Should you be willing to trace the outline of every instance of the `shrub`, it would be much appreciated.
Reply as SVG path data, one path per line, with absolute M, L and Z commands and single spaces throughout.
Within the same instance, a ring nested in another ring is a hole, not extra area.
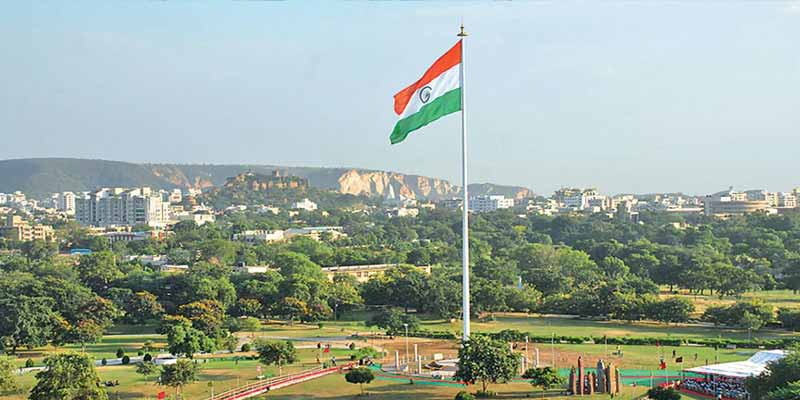
M 474 400 L 477 398 L 472 393 L 464 391 L 461 391 L 455 396 L 454 400 Z
M 800 331 L 800 309 L 780 308 L 778 311 L 778 319 L 781 323 L 784 328 L 795 331 Z
M 146 353 L 143 358 L 143 361 L 146 362 L 151 362 L 152 360 L 152 355 L 148 353 Z
M 34 361 L 30 358 L 28 358 L 25 363 L 25 367 L 28 368 L 33 368 L 35 365 Z
M 681 399 L 681 395 L 676 391 L 672 388 L 655 387 L 648 390 L 647 395 L 650 399 L 655 400 L 677 400 Z
M 122 357 L 121 363 L 124 365 L 128 365 L 130 362 L 130 357 L 126 355 Z
M 122 348 L 118 348 L 116 352 L 116 358 L 122 358 L 125 354 L 124 350 Z
M 251 350 L 251 345 L 248 343 L 244 343 L 241 347 L 241 351 L 244 352 L 250 352 Z
M 356 344 L 353 342 L 351 342 L 348 346 L 349 349 L 351 350 L 355 350 L 356 348 Z
M 106 358 L 102 358 L 101 363 L 101 365 L 106 366 L 107 364 L 107 360 Z

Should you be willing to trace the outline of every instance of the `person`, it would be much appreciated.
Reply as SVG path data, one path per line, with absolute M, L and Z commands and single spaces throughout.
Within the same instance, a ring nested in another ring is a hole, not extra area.
M 672 358 L 676 358 L 676 351 L 674 348 L 672 351 Z

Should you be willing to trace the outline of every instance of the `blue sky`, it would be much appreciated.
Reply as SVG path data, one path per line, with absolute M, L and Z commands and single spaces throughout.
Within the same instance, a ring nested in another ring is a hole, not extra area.
M 787 190 L 800 185 L 800 7 L 798 2 L 297 2 L 81 2 L 8 2 L 0 13 L 0 158 L 49 157 L 86 157 L 142 162 L 241 163 L 362 167 L 428 175 L 460 181 L 459 117 L 451 115 L 416 133 L 400 145 L 390 146 L 387 139 L 394 122 L 392 94 L 417 79 L 432 61 L 453 44 L 460 20 L 471 33 L 466 48 L 471 181 L 523 185 L 545 194 L 562 185 L 596 186 L 605 192 L 683 191 L 702 195 L 728 186 Z

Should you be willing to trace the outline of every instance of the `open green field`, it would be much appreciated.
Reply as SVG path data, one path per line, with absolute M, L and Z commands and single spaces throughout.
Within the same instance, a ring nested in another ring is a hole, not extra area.
M 494 332 L 506 329 L 513 329 L 537 335 L 589 336 L 599 338 L 603 336 L 707 338 L 724 338 L 747 339 L 747 331 L 693 324 L 671 325 L 647 322 L 600 321 L 562 317 L 497 313 L 494 321 L 472 323 L 475 332 Z M 588 366 L 601 358 L 622 368 L 648 371 L 657 369 L 660 355 L 664 355 L 671 371 L 708 363 L 744 360 L 756 350 L 715 349 L 704 347 L 689 347 L 621 346 L 622 356 L 614 345 L 591 344 L 531 343 L 529 349 L 530 358 L 539 347 L 541 364 L 553 363 L 553 349 L 556 367 L 564 368 L 575 365 L 578 356 L 582 356 Z M 330 321 L 320 324 L 288 324 L 276 322 L 264 324 L 258 332 L 242 332 L 239 336 L 258 336 L 281 337 L 312 341 L 355 341 L 361 346 L 392 346 L 391 341 L 362 338 L 350 339 L 353 334 L 380 333 L 379 329 L 367 327 L 362 321 L 366 316 L 360 313 L 342 321 Z M 118 347 L 134 357 L 146 340 L 152 340 L 158 348 L 165 346 L 164 337 L 156 334 L 153 326 L 117 326 L 98 343 L 82 346 L 51 347 L 19 351 L 17 362 L 21 366 L 27 358 L 32 358 L 37 366 L 42 364 L 43 357 L 58 351 L 85 351 L 96 359 L 113 358 Z M 183 389 L 188 399 L 204 399 L 210 395 L 212 381 L 215 391 L 220 392 L 256 379 L 258 363 L 254 360 L 233 361 L 230 357 L 199 356 L 203 366 L 199 381 Z M 147 381 L 135 372 L 135 366 L 97 367 L 102 381 L 119 381 L 121 385 L 108 388 L 111 399 L 138 399 L 153 398 L 162 388 L 153 384 L 154 376 Z M 282 390 L 264 398 L 291 399 L 311 398 L 318 399 L 347 399 L 358 393 L 358 386 L 345 384 L 343 377 L 336 375 Z M 428 398 L 433 399 L 452 399 L 459 388 L 430 386 L 421 384 L 411 385 L 404 382 L 377 380 L 370 385 L 371 398 L 396 399 Z M 460 320 L 422 319 L 422 328 L 430 330 L 460 332 Z M 299 349 L 300 363 L 285 368 L 286 373 L 315 366 L 316 349 Z M 516 383 L 507 385 L 498 385 L 494 390 L 521 397 L 534 392 L 526 383 Z M 421 354 L 429 355 L 445 346 L 456 347 L 454 342 L 413 339 L 419 341 Z M 22 400 L 35 382 L 34 374 L 27 374 L 19 378 L 23 393 L 0 397 L 9 400 Z M 753 337 L 768 338 L 799 336 L 792 332 L 763 330 L 753 333 Z M 790 292 L 768 292 L 770 298 L 782 304 L 797 301 Z M 673 348 L 684 360 L 684 364 L 675 364 L 671 357 Z M 337 357 L 349 357 L 349 350 L 332 350 Z M 263 374 L 277 374 L 276 367 L 262 367 Z M 633 398 L 633 387 L 627 387 L 631 393 L 621 398 Z M 397 337 L 393 348 L 399 347 Z
M 210 396 L 211 388 L 208 382 L 213 382 L 214 388 L 217 393 L 236 387 L 237 385 L 255 381 L 258 374 L 259 363 L 255 360 L 246 360 L 234 361 L 230 355 L 225 357 L 203 358 L 197 357 L 202 366 L 198 381 L 182 389 L 187 399 L 204 399 Z M 170 393 L 166 388 L 154 384 L 155 377 L 150 377 L 146 382 L 144 377 L 136 373 L 134 364 L 126 366 L 115 366 L 97 367 L 98 373 L 102 381 L 119 381 L 120 385 L 107 388 L 110 400 L 121 399 L 139 399 L 154 398 L 159 391 L 165 390 Z M 300 362 L 283 368 L 284 373 L 298 371 L 316 366 L 316 349 L 299 349 L 298 354 Z M 18 381 L 22 387 L 21 393 L 12 395 L 0 396 L 1 399 L 16 400 L 22 400 L 27 398 L 27 393 L 35 384 L 35 374 L 30 373 L 19 377 Z M 347 350 L 333 349 L 330 354 L 326 355 L 324 361 L 334 355 L 340 359 L 348 358 L 351 352 Z M 278 375 L 278 367 L 271 366 L 262 366 L 262 374 L 269 376 Z
M 796 294 L 789 290 L 774 290 L 770 291 L 746 292 L 742 297 L 743 300 L 761 300 L 773 306 L 777 309 L 782 307 L 800 309 L 800 294 Z M 706 295 L 702 296 L 690 294 L 686 291 L 679 291 L 677 294 L 669 293 L 668 288 L 663 288 L 661 297 L 682 297 L 692 302 L 696 308 L 695 316 L 698 317 L 710 306 L 728 305 L 735 303 L 737 299 L 730 297 L 719 298 L 719 296 L 714 296 Z
M 741 329 L 709 326 L 704 324 L 667 324 L 645 321 L 634 322 L 618 321 L 606 321 L 516 313 L 497 313 L 493 321 L 480 322 L 476 320 L 471 321 L 474 332 L 496 332 L 506 329 L 512 329 L 536 335 L 548 336 L 554 333 L 560 336 L 581 336 L 599 338 L 604 336 L 613 337 L 656 337 L 748 339 L 748 331 Z M 367 327 L 362 321 L 330 321 L 324 323 L 322 328 L 312 324 L 268 324 L 252 334 L 292 338 L 304 338 L 345 337 L 355 334 L 381 333 L 379 329 Z M 461 320 L 427 319 L 423 317 L 421 325 L 423 329 L 435 331 L 447 331 L 460 334 Z M 751 334 L 753 338 L 769 338 L 800 337 L 800 333 L 781 330 L 762 329 Z
M 668 324 L 649 322 L 601 321 L 573 318 L 551 317 L 514 313 L 510 314 L 496 314 L 495 321 L 487 322 L 472 322 L 472 329 L 477 332 L 495 332 L 507 329 L 513 329 L 536 335 L 551 335 L 580 336 L 602 338 L 605 334 L 609 337 L 665 337 L 688 338 L 714 338 L 747 339 L 748 335 L 747 330 L 717 327 L 695 324 Z M 425 329 L 436 330 L 446 330 L 458 332 L 461 325 L 461 321 L 437 320 L 425 320 L 422 325 Z M 765 330 L 753 333 L 753 337 L 765 338 L 800 337 L 799 333 L 780 330 Z
M 586 365 L 592 365 L 600 358 L 626 369 L 640 369 L 645 376 L 652 369 L 658 382 L 658 354 L 664 354 L 668 360 L 669 368 L 675 370 L 717 360 L 722 362 L 746 359 L 754 350 L 733 350 L 721 349 L 715 352 L 712 348 L 696 347 L 621 346 L 622 356 L 616 354 L 616 346 L 576 344 L 538 345 L 532 344 L 528 350 L 532 358 L 538 346 L 541 364 L 551 364 L 554 348 L 557 367 L 564 368 L 575 365 L 578 354 L 584 358 Z M 199 381 L 183 389 L 188 399 L 204 399 L 211 395 L 209 382 L 214 382 L 214 391 L 219 392 L 235 387 L 239 383 L 253 382 L 257 374 L 258 362 L 254 360 L 243 360 L 236 362 L 230 359 L 213 358 L 208 360 L 200 359 L 203 363 Z M 120 386 L 108 388 L 111 399 L 142 399 L 155 396 L 162 388 L 153 384 L 154 377 L 150 377 L 148 382 L 134 371 L 135 366 L 112 366 L 97 368 L 102 380 L 119 380 Z M 264 398 L 291 399 L 311 398 L 316 399 L 352 399 L 358 392 L 357 386 L 346 384 L 342 376 L 335 375 L 276 392 Z M 434 387 L 422 384 L 410 385 L 404 382 L 377 380 L 370 385 L 371 398 L 398 399 L 428 398 L 433 399 L 452 399 L 459 388 L 447 387 Z M 103 354 L 112 355 L 118 345 L 126 345 L 133 350 L 144 340 L 138 336 L 107 337 L 103 345 L 87 346 L 86 350 L 95 356 Z M 300 363 L 284 368 L 286 372 L 301 370 L 315 365 L 316 349 L 299 349 Z M 508 385 L 497 385 L 494 389 L 504 394 L 522 397 L 534 390 L 526 384 L 516 382 Z M 19 379 L 26 393 L 35 383 L 34 374 L 27 374 Z M 627 386 L 623 398 L 633 398 L 645 390 Z M 687 361 L 680 365 L 671 362 L 671 353 L 673 349 Z M 347 357 L 351 351 L 334 349 L 331 353 L 341 358 Z M 263 373 L 270 375 L 278 373 L 275 367 L 263 367 Z M 23 394 L 1 397 L 10 400 L 21 400 L 27 397 Z M 420 346 L 420 352 L 425 353 L 425 346 Z M 698 353 L 698 360 L 694 361 L 694 353 Z
M 289 387 L 260 398 L 263 399 L 288 400 L 313 399 L 356 399 L 359 392 L 358 386 L 346 383 L 342 375 L 332 375 L 320 379 Z M 417 383 L 413 384 L 391 380 L 377 379 L 370 384 L 365 386 L 369 394 L 368 399 L 397 400 L 427 399 L 436 400 L 451 400 L 463 388 L 435 386 Z M 524 382 L 516 383 L 491 385 L 490 390 L 498 391 L 502 398 L 538 398 L 540 391 Z M 642 387 L 634 388 L 629 386 L 624 388 L 623 393 L 614 399 L 635 399 L 642 395 L 647 389 Z M 581 399 L 590 400 L 609 399 L 608 395 L 582 396 Z M 548 399 L 566 399 L 575 397 L 559 396 Z M 478 389 L 473 386 L 467 390 L 474 391 Z

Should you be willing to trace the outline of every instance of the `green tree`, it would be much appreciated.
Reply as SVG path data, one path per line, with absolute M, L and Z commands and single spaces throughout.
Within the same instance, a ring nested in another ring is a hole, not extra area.
M 28 261 L 29 263 L 35 261 L 49 261 L 57 252 L 57 245 L 53 242 L 48 242 L 41 240 L 34 240 L 32 241 L 23 242 L 21 246 L 21 251 Z
M 762 400 L 800 400 L 800 381 L 796 381 L 789 383 L 785 386 L 777 388 L 769 392 Z
M 178 355 L 183 354 L 190 358 L 195 354 L 201 351 L 213 351 L 215 348 L 215 343 L 213 339 L 208 337 L 205 333 L 197 329 L 193 328 L 191 322 L 185 319 L 181 318 L 172 323 L 168 324 L 163 329 L 167 336 L 168 349 L 171 354 Z
M 285 297 L 277 304 L 274 311 L 279 315 L 286 317 L 291 325 L 296 318 L 304 318 L 309 312 L 308 305 L 303 301 L 294 297 Z
M 113 304 L 110 300 L 97 296 L 95 296 L 81 305 L 81 308 L 71 315 L 70 318 L 58 325 L 57 334 L 57 341 L 60 343 L 78 343 L 82 345 L 97 342 L 102 336 L 106 329 L 113 324 L 113 320 L 119 317 L 121 313 Z
M 108 291 L 112 282 L 123 277 L 123 274 L 117 266 L 116 257 L 111 251 L 103 251 L 82 256 L 76 268 L 79 274 L 81 281 L 83 282 L 96 293 L 103 295 Z
M 215 300 L 202 300 L 182 305 L 178 309 L 179 314 L 191 321 L 193 328 L 198 329 L 210 337 L 218 337 L 225 321 L 225 310 L 223 305 L 219 302 Z
M 415 316 L 404 313 L 394 309 L 384 309 L 367 321 L 367 326 L 376 326 L 386 330 L 388 334 L 393 335 L 404 334 L 406 330 L 406 324 L 408 328 L 408 332 L 414 332 L 418 330 L 421 322 Z
M 138 363 L 136 367 L 136 372 L 144 376 L 146 383 L 149 376 L 159 374 L 159 368 L 154 362 L 150 361 L 143 361 Z
M 175 388 L 175 396 L 176 400 L 181 398 L 181 388 L 185 385 L 197 380 L 197 375 L 199 371 L 199 366 L 193 361 L 184 359 L 180 359 L 174 364 L 162 365 L 159 383 L 161 385 Z
M 328 304 L 333 310 L 334 317 L 338 320 L 341 313 L 364 303 L 364 301 L 356 288 L 357 284 L 351 275 L 341 274 L 335 274 L 328 300 Z
M 30 348 L 44 345 L 53 338 L 55 325 L 59 316 L 53 312 L 53 302 L 51 298 L 40 297 L 16 296 L 0 300 L 0 336 L 10 349 L 11 353 L 15 354 L 18 347 L 23 346 Z
M 165 311 L 163 306 L 158 301 L 157 297 L 153 294 L 147 291 L 141 291 L 133 293 L 133 294 L 125 306 L 126 317 L 134 324 L 142 324 L 149 320 L 160 317 Z
M 252 317 L 256 317 L 261 315 L 263 306 L 261 302 L 257 299 L 251 298 L 239 298 L 237 302 L 237 307 L 238 315 L 243 316 Z
M 649 318 L 660 322 L 669 323 L 683 323 L 688 321 L 691 313 L 695 308 L 693 304 L 687 299 L 675 297 L 671 297 L 666 299 L 652 303 L 649 305 L 647 313 Z
M 458 368 L 454 376 L 455 379 L 472 384 L 481 382 L 482 392 L 486 393 L 490 383 L 503 383 L 512 379 L 516 374 L 519 364 L 519 359 L 511 350 L 507 343 L 495 340 L 483 335 L 472 335 L 463 345 L 459 351 L 459 360 L 457 364 Z
M 75 353 L 62 353 L 44 358 L 45 369 L 36 374 L 37 382 L 29 396 L 29 400 L 108 400 L 105 390 L 100 387 L 100 380 L 95 370 L 93 361 L 88 356 Z
M 19 388 L 15 377 L 17 368 L 13 361 L 8 357 L 4 356 L 0 356 L 0 393 L 5 393 L 15 391 Z
M 292 364 L 298 360 L 296 350 L 292 342 L 288 341 L 270 341 L 261 339 L 255 343 L 260 363 L 267 365 L 277 365 L 279 369 L 279 375 L 282 375 L 282 366 L 286 364 Z
M 544 367 L 542 368 L 533 368 L 526 370 L 522 377 L 526 379 L 530 379 L 530 384 L 535 387 L 542 387 L 542 398 L 544 398 L 544 392 L 554 386 L 564 384 L 564 378 L 558 375 L 558 371 L 551 367 Z
M 365 394 L 363 386 L 364 384 L 368 384 L 375 379 L 373 372 L 369 368 L 365 367 L 358 367 L 350 370 L 345 376 L 345 380 L 349 383 L 355 384 L 359 384 L 362 396 Z
M 511 309 L 515 311 L 528 313 L 536 310 L 541 301 L 542 293 L 529 285 L 524 285 L 520 288 L 514 287 L 509 287 L 505 288 L 505 301 L 507 306 Z

